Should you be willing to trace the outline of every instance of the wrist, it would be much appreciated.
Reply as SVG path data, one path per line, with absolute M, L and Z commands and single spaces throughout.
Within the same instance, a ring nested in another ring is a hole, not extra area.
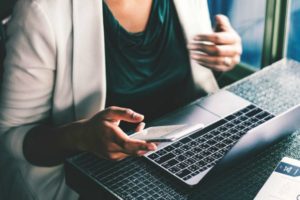
M 69 154 L 73 154 L 85 150 L 83 141 L 83 136 L 87 126 L 87 120 L 80 120 L 59 128 L 63 130 L 62 138 L 60 146 L 67 152 L 69 152 Z

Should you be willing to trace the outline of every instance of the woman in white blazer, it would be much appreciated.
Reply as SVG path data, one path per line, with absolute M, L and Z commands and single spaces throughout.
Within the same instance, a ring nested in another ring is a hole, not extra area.
M 130 155 L 142 155 L 146 151 L 156 149 L 155 144 L 134 140 L 130 140 L 118 125 L 123 120 L 139 124 L 137 129 L 143 128 L 143 115 L 129 109 L 114 107 L 106 109 L 107 79 L 106 74 L 103 2 L 99 0 L 19 0 L 16 6 L 8 30 L 7 56 L 5 60 L 5 73 L 1 91 L 0 114 L 0 199 L 57 199 L 62 200 L 79 198 L 77 194 L 65 185 L 62 161 L 68 156 L 82 150 L 91 152 L 101 157 L 117 160 Z M 235 64 L 239 62 L 241 51 L 240 38 L 231 27 L 227 19 L 222 16 L 217 16 L 217 33 L 212 32 L 206 0 L 173 0 L 185 40 L 184 42 L 190 52 L 189 63 L 194 91 L 201 90 L 210 93 L 219 89 L 212 70 L 225 71 L 232 69 Z M 152 1 L 136 1 L 120 0 L 116 1 L 106 0 L 106 4 L 120 23 L 131 32 L 137 32 L 145 30 L 151 9 Z M 133 9 L 142 16 L 127 19 L 121 14 L 132 13 Z M 127 24 L 128 20 L 132 20 L 134 25 Z M 128 10 L 123 10 L 121 5 L 127 6 Z M 137 11 L 144 10 L 147 15 Z M 203 43 L 198 41 L 208 41 Z

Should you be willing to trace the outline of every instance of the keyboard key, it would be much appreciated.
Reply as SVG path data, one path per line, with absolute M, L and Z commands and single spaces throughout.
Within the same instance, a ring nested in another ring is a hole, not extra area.
M 224 147 L 227 145 L 221 142 L 218 143 L 214 146 L 220 149 L 224 148 Z
M 204 149 L 201 154 L 205 156 L 207 156 L 211 154 L 213 152 L 208 151 L 208 149 Z
M 191 174 L 192 176 L 193 177 L 199 174 L 199 172 L 200 174 L 199 169 L 196 171 L 195 171 Z
M 197 131 L 196 133 L 191 134 L 193 135 L 188 136 L 193 139 L 196 139 L 202 136 L 200 135 L 203 135 L 203 130 L 199 130 L 201 131 Z
M 224 144 L 229 145 L 233 143 L 234 141 L 229 138 L 227 138 L 222 141 Z
M 222 132 L 224 132 L 228 130 L 228 128 L 227 127 L 223 125 L 224 126 L 219 127 L 219 130 Z
M 207 140 L 211 139 L 212 136 L 209 134 L 207 133 L 202 136 L 202 137 Z
M 256 117 L 256 118 L 260 120 L 265 118 L 265 117 L 269 116 L 269 113 L 262 111 L 264 112 L 261 112 L 254 116 Z
M 196 147 L 191 150 L 194 154 L 197 154 L 203 151 L 202 150 L 200 147 Z
M 176 149 L 171 152 L 174 153 L 176 155 L 180 155 L 184 153 L 184 151 L 180 149 Z
M 195 164 L 192 165 L 187 168 L 192 172 L 194 172 L 198 170 L 200 168 Z
M 180 171 L 181 169 L 175 166 L 171 168 L 170 167 L 169 171 L 175 174 L 176 173 Z
M 230 121 L 231 121 L 237 117 L 234 115 L 230 115 L 226 117 L 225 120 Z
M 198 167 L 202 169 L 206 164 L 202 159 L 200 162 L 199 160 L 196 164 Z
M 162 156 L 168 153 L 168 152 L 163 149 L 160 150 L 155 153 L 160 156 Z
M 217 152 L 212 155 L 211 156 L 216 160 L 218 160 L 223 157 L 224 154 L 220 153 L 221 152 Z
M 207 144 L 211 145 L 211 146 L 216 144 L 218 142 L 216 140 L 212 139 L 210 140 L 209 141 L 208 139 Z
M 229 129 L 235 126 L 236 125 L 231 122 L 227 122 L 224 126 L 228 128 Z
M 210 163 L 216 160 L 212 157 L 210 156 L 205 158 L 202 160 L 206 163 Z
M 193 159 L 197 161 L 199 161 L 203 159 L 205 157 L 201 154 L 198 154 L 194 156 Z
M 179 148 L 184 151 L 184 152 L 190 149 L 189 145 L 184 145 Z
M 235 141 L 239 140 L 240 136 L 240 135 L 239 131 L 238 133 L 235 134 L 237 135 L 234 135 L 230 136 L 230 140 L 231 138 L 234 142 Z
M 186 163 L 182 162 L 178 164 L 175 166 L 182 170 L 183 169 L 187 168 L 188 166 Z
M 191 151 L 188 151 L 182 154 L 187 157 L 191 157 L 195 154 Z
M 176 156 L 172 153 L 169 153 L 165 155 L 154 160 L 156 162 L 159 164 L 161 164 L 175 157 Z
M 167 168 L 167 169 L 172 167 L 179 163 L 177 160 L 173 159 L 170 160 L 166 162 L 162 165 L 163 167 Z
M 183 144 L 179 141 L 174 143 L 171 145 L 171 146 L 175 148 L 178 148 L 182 146 Z
M 218 141 L 218 142 L 224 139 L 225 138 L 221 135 L 217 135 L 219 136 L 214 137 L 214 140 Z
M 213 153 L 219 150 L 220 149 L 215 146 L 213 146 L 209 148 L 208 151 L 211 151 L 209 152 Z
M 168 151 L 166 152 L 170 152 L 175 148 L 171 146 L 173 145 L 170 145 L 164 148 L 164 150 Z
M 254 105 L 252 104 L 248 106 L 247 105 L 246 109 L 251 110 L 256 109 L 254 108 L 258 108 Z
M 204 139 L 206 138 L 201 137 L 199 138 L 198 139 L 197 137 L 196 142 L 201 143 L 203 143 L 208 140 Z
M 257 109 L 254 109 L 251 111 L 247 113 L 246 112 L 246 116 L 250 117 L 254 116 L 262 111 L 260 110 L 262 109 L 255 108 Z
M 191 158 L 190 158 L 186 160 L 185 159 L 185 163 L 188 165 L 191 165 L 195 163 L 195 160 Z
M 192 140 L 188 137 L 186 137 L 180 140 L 180 142 L 184 144 L 186 144 Z
M 233 132 L 237 132 L 235 130 L 237 129 L 233 129 L 232 127 L 232 129 L 223 133 L 222 134 L 223 137 L 225 138 L 229 137 L 235 133 Z
M 183 155 L 180 155 L 175 158 L 175 159 L 181 162 L 187 159 L 188 158 Z
M 205 149 L 209 148 L 210 146 L 210 145 L 206 143 L 203 143 L 199 145 L 200 148 Z
M 159 155 L 155 153 L 152 154 L 148 156 L 147 157 L 153 160 L 159 157 Z
M 191 171 L 187 169 L 185 169 L 176 174 L 178 177 L 182 178 L 192 173 L 191 172 Z
M 264 120 L 267 121 L 273 118 L 275 116 L 271 115 L 270 115 L 266 117 L 265 116 Z
M 209 132 L 214 129 L 226 123 L 226 121 L 227 120 L 223 119 L 221 120 L 220 120 L 208 126 L 201 130 L 204 134 L 205 133 Z
M 235 129 L 240 130 L 242 130 L 246 128 L 246 127 L 241 124 L 240 124 L 236 126 L 235 125 Z
M 188 143 L 191 147 L 196 147 L 200 144 L 198 143 L 194 140 Z

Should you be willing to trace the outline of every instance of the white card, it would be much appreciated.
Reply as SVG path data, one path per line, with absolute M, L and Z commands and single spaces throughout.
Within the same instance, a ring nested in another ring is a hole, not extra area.
M 300 200 L 300 161 L 288 157 L 284 157 L 273 172 L 261 189 L 255 198 L 255 200 Z

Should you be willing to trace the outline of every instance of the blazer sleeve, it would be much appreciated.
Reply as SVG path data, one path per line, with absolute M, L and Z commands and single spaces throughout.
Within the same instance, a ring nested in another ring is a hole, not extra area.
M 45 11 L 41 7 L 37 1 L 31 0 L 25 1 L 18 1 L 7 30 L 8 38 L 6 47 L 7 53 L 4 64 L 4 74 L 0 98 L 0 147 L 4 148 L 5 152 L 17 159 L 25 159 L 23 153 L 23 143 L 24 137 L 29 130 L 35 126 L 49 119 L 51 108 L 51 104 L 55 75 L 56 52 L 55 51 L 55 38 Z

